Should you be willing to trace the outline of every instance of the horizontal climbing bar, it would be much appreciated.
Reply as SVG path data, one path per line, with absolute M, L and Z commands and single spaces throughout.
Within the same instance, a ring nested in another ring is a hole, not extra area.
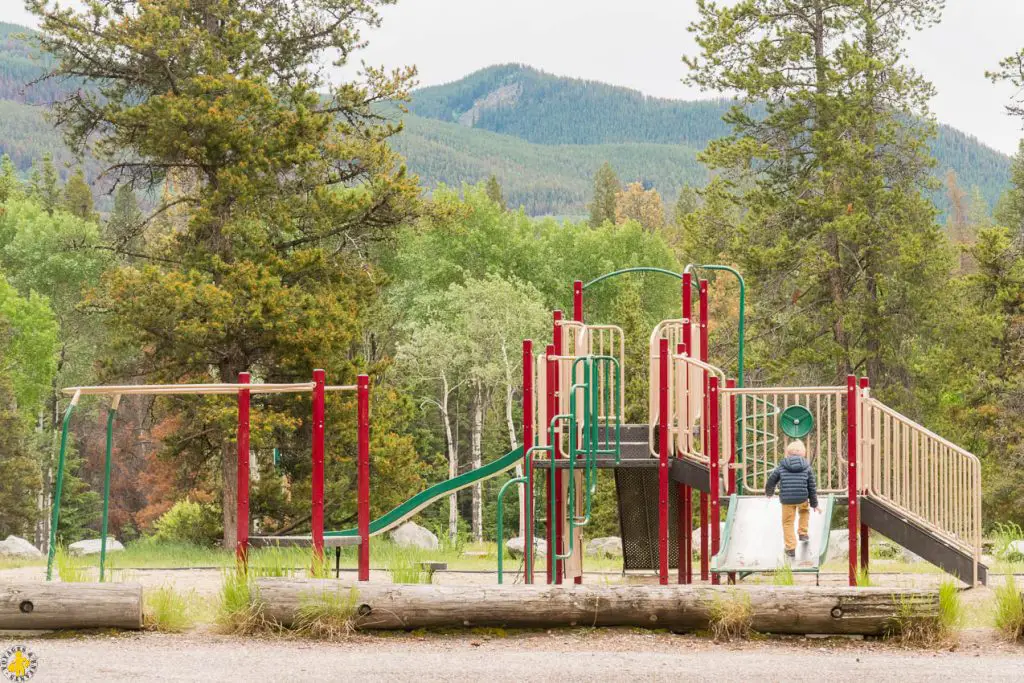
M 312 381 L 304 383 L 270 384 L 237 384 L 233 383 L 199 384 L 137 385 L 121 385 L 70 387 L 63 390 L 64 395 L 191 395 L 214 394 L 234 394 L 240 391 L 248 391 L 252 394 L 293 393 L 303 393 L 310 392 L 316 387 Z M 356 391 L 356 385 L 333 385 L 324 387 L 326 391 Z

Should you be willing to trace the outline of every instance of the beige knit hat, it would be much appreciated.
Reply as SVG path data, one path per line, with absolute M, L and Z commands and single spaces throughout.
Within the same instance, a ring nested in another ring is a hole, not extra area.
M 806 445 L 800 440 L 796 440 L 791 442 L 785 447 L 785 456 L 793 456 L 806 457 Z

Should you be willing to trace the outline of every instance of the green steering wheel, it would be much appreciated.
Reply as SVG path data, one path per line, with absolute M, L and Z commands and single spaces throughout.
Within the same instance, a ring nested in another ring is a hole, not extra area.
M 781 429 L 786 436 L 796 439 L 802 438 L 811 432 L 814 426 L 814 418 L 810 411 L 805 407 L 801 405 L 792 405 L 784 410 L 779 417 Z

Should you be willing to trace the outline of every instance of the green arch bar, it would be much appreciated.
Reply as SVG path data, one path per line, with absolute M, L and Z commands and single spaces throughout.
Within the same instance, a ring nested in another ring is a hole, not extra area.
M 624 274 L 638 272 L 646 272 L 659 273 L 669 275 L 681 280 L 683 275 L 669 270 L 655 267 L 633 267 L 612 272 L 598 277 L 583 285 L 584 290 L 607 279 Z

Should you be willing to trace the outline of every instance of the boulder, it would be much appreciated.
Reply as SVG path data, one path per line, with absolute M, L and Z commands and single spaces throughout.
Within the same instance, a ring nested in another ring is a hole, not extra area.
M 925 561 L 921 557 L 909 550 L 900 546 L 900 552 L 899 559 L 901 562 L 910 564 Z
M 523 555 L 525 547 L 525 540 L 521 537 L 515 537 L 508 540 L 505 545 L 506 549 L 513 558 L 518 558 Z M 535 558 L 546 556 L 547 547 L 545 539 L 534 537 L 534 554 Z
M 86 555 L 99 554 L 101 551 L 101 539 L 89 539 L 73 543 L 68 546 L 68 550 L 71 554 L 78 555 Z M 124 551 L 124 546 L 113 537 L 108 536 L 106 542 L 106 553 Z
M 20 537 L 9 535 L 4 541 L 0 542 L 0 557 L 26 558 L 27 559 L 40 558 L 44 555 L 32 543 Z
M 591 540 L 587 542 L 585 552 L 587 556 L 602 557 L 622 557 L 623 553 L 622 540 L 618 537 L 599 537 Z
M 400 547 L 413 547 L 426 550 L 437 550 L 439 546 L 438 538 L 431 532 L 427 529 L 413 522 L 406 522 L 392 531 L 390 535 L 393 542 Z

